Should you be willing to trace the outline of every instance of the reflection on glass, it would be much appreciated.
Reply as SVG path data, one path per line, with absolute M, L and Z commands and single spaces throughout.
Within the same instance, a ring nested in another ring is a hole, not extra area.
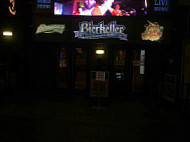
M 132 81 L 133 87 L 133 91 L 138 91 L 142 89 L 143 84 L 144 80 L 145 64 L 145 50 L 134 50 L 133 53 L 133 76 Z
M 140 57 L 140 74 L 144 74 L 144 69 L 145 55 L 145 50 L 141 50 Z
M 74 88 L 77 89 L 85 89 L 86 87 L 86 61 L 87 55 L 84 49 L 82 48 L 75 48 L 75 62 L 74 77 L 75 81 L 74 79 Z
M 124 50 L 120 50 L 122 49 L 118 50 L 115 52 L 114 59 L 114 69 L 115 79 L 118 80 L 124 80 L 124 74 L 125 60 L 126 51 Z
M 58 88 L 67 88 L 67 53 L 65 48 L 63 48 L 60 50 L 59 57 L 59 63 L 58 78 Z
M 62 48 L 60 54 L 60 62 L 59 67 L 67 67 L 67 61 L 66 52 L 65 48 Z

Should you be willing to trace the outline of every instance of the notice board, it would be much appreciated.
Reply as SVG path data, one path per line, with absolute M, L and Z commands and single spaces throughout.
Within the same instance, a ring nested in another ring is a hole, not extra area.
M 90 96 L 93 97 L 108 97 L 109 85 L 109 72 L 107 71 L 91 71 L 90 86 Z

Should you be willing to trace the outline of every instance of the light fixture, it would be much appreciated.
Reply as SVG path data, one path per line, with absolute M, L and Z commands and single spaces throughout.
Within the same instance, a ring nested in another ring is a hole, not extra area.
M 105 50 L 96 50 L 96 54 L 100 54 L 98 55 L 102 54 L 105 54 Z
M 3 36 L 13 36 L 13 33 L 10 31 L 4 31 L 3 34 Z

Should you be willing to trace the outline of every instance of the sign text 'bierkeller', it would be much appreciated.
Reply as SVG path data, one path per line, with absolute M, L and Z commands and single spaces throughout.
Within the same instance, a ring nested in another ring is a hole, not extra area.
M 96 25 L 93 24 L 93 21 L 88 22 L 84 21 L 79 24 L 79 31 L 74 31 L 75 35 L 75 37 L 78 37 L 80 39 L 91 39 L 108 38 L 119 38 L 121 40 L 127 40 L 127 34 L 124 34 L 124 30 L 127 28 L 123 25 L 117 25 L 115 20 L 109 23 L 106 25 L 104 25 L 104 21 L 101 22 Z

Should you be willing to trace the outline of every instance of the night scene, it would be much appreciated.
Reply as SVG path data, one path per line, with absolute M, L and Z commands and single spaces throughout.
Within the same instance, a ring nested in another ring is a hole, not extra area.
M 190 29 L 190 0 L 66 0 L 0 0 L 0 7 L 0 128 L 0 142 L 7 142 L 128 142 L 156 142 L 173 141 L 186 142 L 190 141 Z

